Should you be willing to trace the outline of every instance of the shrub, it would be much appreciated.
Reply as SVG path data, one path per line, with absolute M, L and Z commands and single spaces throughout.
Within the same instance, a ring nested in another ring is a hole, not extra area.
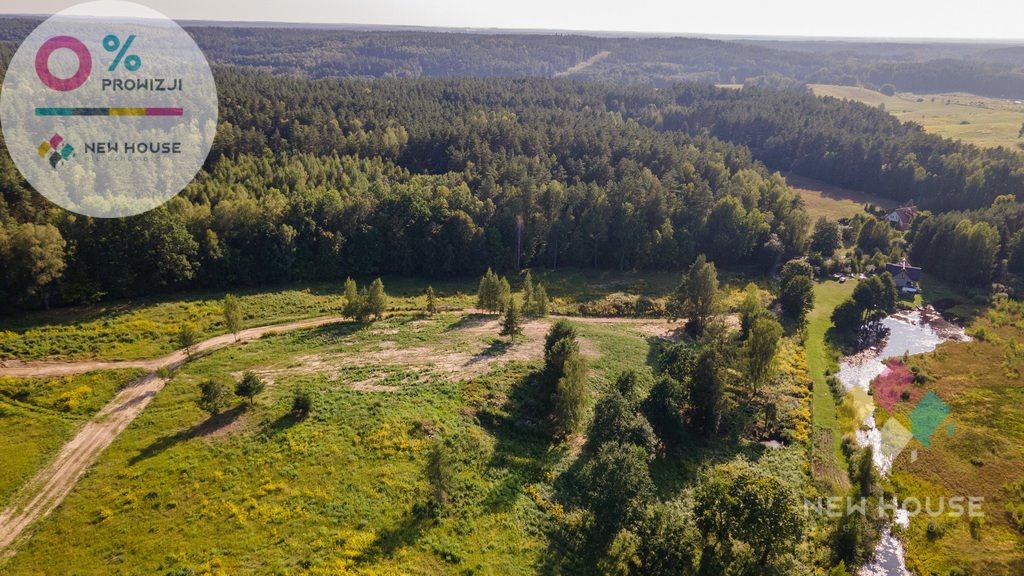
M 312 394 L 307 390 L 298 390 L 293 394 L 292 405 L 292 413 L 299 418 L 306 418 L 312 410 L 313 404 Z
M 197 402 L 198 406 L 212 415 L 219 413 L 229 405 L 228 391 L 226 386 L 222 383 L 216 380 L 211 379 L 199 384 L 200 396 Z

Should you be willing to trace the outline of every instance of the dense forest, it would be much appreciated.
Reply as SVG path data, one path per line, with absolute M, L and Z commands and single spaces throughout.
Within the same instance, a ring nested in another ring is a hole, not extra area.
M 720 40 L 689 38 L 587 36 L 582 34 L 470 33 L 465 31 L 385 30 L 350 27 L 228 27 L 199 22 L 185 25 L 213 64 L 243 66 L 273 73 L 317 78 L 336 77 L 551 77 L 565 72 L 576 78 L 623 84 L 647 84 L 665 87 L 681 81 L 743 84 L 764 77 L 781 76 L 801 82 L 864 86 L 875 89 L 891 83 L 901 91 L 925 93 L 959 91 L 994 97 L 1024 98 L 1023 47 L 1013 45 L 953 43 L 883 43 L 806 41 Z M 33 18 L 2 18 L 0 42 L 19 42 L 39 21 Z M 573 66 L 599 55 L 592 65 L 577 68 Z
M 1024 159 L 1018 153 L 1002 149 L 984 149 L 929 134 L 916 124 L 903 123 L 882 110 L 857 103 L 786 91 L 751 87 L 740 91 L 690 84 L 673 88 L 676 107 L 663 112 L 663 128 L 709 133 L 716 137 L 750 147 L 756 157 L 772 168 L 795 173 L 845 187 L 871 192 L 901 202 L 914 202 L 926 207 L 939 210 L 977 208 L 989 205 L 998 196 L 1024 191 Z
M 703 251 L 721 264 L 758 263 L 768 266 L 803 251 L 810 223 L 797 196 L 741 147 L 710 138 L 645 127 L 605 104 L 629 95 L 571 81 L 521 80 L 313 81 L 220 71 L 222 125 L 207 170 L 178 197 L 160 209 L 138 217 L 114 220 L 75 217 L 55 209 L 25 187 L 6 155 L 1 162 L 8 302 L 55 295 L 65 303 L 184 287 L 275 282 L 385 273 L 450 276 L 533 265 L 681 269 Z
M 702 252 L 719 265 L 755 265 L 769 271 L 785 258 L 806 253 L 811 225 L 799 199 L 772 170 L 794 173 L 923 207 L 937 214 L 947 210 L 972 210 L 917 226 L 908 239 L 914 260 L 925 262 L 945 244 L 931 242 L 933 228 L 991 219 L 986 211 L 997 199 L 1012 200 L 1024 187 L 1024 162 L 1019 154 L 1001 149 L 982 149 L 931 135 L 874 107 L 807 94 L 802 88 L 800 70 L 815 66 L 816 52 L 708 40 L 520 35 L 207 27 L 195 27 L 193 33 L 216 65 L 222 113 L 218 136 L 203 173 L 176 199 L 150 214 L 113 222 L 66 215 L 29 190 L 5 153 L 0 156 L 0 252 L 4 261 L 4 302 L 74 303 L 162 290 L 390 274 L 454 276 L 533 266 L 681 270 Z M 727 73 L 749 81 L 742 91 L 683 81 L 669 86 L 520 77 L 550 76 L 617 44 L 614 52 L 593 66 L 661 50 L 705 67 L 735 58 Z M 992 263 L 970 277 L 972 285 L 983 285 L 1003 270 L 1014 271 L 1017 220 L 990 222 Z M 31 30 L 32 19 L 11 19 L 0 47 L 0 67 L 13 55 L 13 41 Z M 859 46 L 859 57 L 915 63 L 930 54 L 925 46 L 910 55 Z M 850 239 L 868 256 L 901 250 L 899 242 Z M 849 58 L 849 53 L 821 50 L 826 57 Z M 978 58 L 978 50 L 961 49 L 961 58 Z M 957 48 L 935 47 L 947 59 Z M 480 78 L 417 78 L 454 75 Z
M 694 83 L 667 88 L 607 85 L 559 79 L 444 79 L 316 80 L 268 75 L 242 68 L 218 68 L 222 123 L 205 171 L 176 200 L 146 215 L 115 221 L 75 217 L 57 210 L 27 189 L 5 153 L 0 161 L 7 301 L 77 302 L 178 288 L 340 278 L 344 274 L 462 275 L 532 266 L 680 270 L 702 252 L 720 265 L 748 264 L 770 269 L 784 258 L 805 253 L 811 224 L 798 198 L 771 169 L 786 170 L 904 201 L 913 199 L 930 210 L 983 208 L 1022 189 L 1024 170 L 1020 156 L 1001 150 L 985 150 L 936 137 L 864 105 L 767 88 L 721 89 Z M 998 248 L 1006 257 L 1012 234 L 1005 228 Z M 864 247 L 889 253 L 889 242 Z

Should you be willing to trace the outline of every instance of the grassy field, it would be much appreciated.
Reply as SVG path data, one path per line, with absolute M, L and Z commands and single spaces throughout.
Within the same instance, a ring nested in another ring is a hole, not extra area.
M 566 447 L 553 449 L 529 414 L 518 410 L 524 377 L 538 367 L 545 322 L 528 329 L 524 340 L 510 347 L 496 337 L 497 320 L 474 315 L 443 314 L 431 319 L 402 314 L 368 327 L 344 324 L 272 336 L 211 354 L 185 366 L 135 423 L 111 447 L 60 508 L 40 526 L 36 536 L 4 569 L 5 574 L 58 573 L 51 567 L 74 566 L 79 574 L 163 573 L 184 568 L 201 572 L 329 573 L 535 573 L 548 561 L 547 526 L 561 517 L 561 507 L 550 500 L 552 481 L 570 455 Z M 580 323 L 582 348 L 592 367 L 595 395 L 623 369 L 647 370 L 650 332 L 640 324 Z M 195 406 L 196 384 L 203 379 L 230 377 L 245 369 L 255 370 L 271 383 L 252 410 L 233 409 L 210 420 Z M 438 438 L 456 439 L 460 447 L 457 502 L 451 513 L 435 519 L 424 512 L 427 488 L 424 472 L 428 450 Z M 313 391 L 316 406 L 310 419 L 298 421 L 289 415 L 290 394 L 299 387 Z
M 852 294 L 855 282 L 842 283 L 827 281 L 815 285 L 815 306 L 808 316 L 805 347 L 808 366 L 813 383 L 812 412 L 814 427 L 814 446 L 813 463 L 815 478 L 830 480 L 837 487 L 845 486 L 847 482 L 840 445 L 841 435 L 837 421 L 835 401 L 826 379 L 826 371 L 835 371 L 837 354 L 827 345 L 826 334 L 831 326 L 831 315 L 834 308 Z
M 858 214 L 863 214 L 865 205 L 871 204 L 885 208 L 896 207 L 893 201 L 868 194 L 831 185 L 818 181 L 793 174 L 788 174 L 786 178 L 788 185 L 796 191 L 804 201 L 805 207 L 810 216 L 815 219 L 821 216 L 834 220 L 853 217 Z
M 4 470 L 0 477 L 0 507 L 70 438 L 81 424 L 114 396 L 122 386 L 140 375 L 140 370 L 112 370 L 54 379 L 28 379 L 0 378 L 0 435 L 4 440 L 0 445 L 0 461 Z
M 225 292 L 210 292 L 115 302 L 108 304 L 34 312 L 2 319 L 0 334 L 0 358 L 31 360 L 46 358 L 120 360 L 154 358 L 176 350 L 175 336 L 182 323 L 193 323 L 203 338 L 225 333 L 221 305 Z M 534 280 L 544 282 L 554 300 L 553 310 L 575 313 L 580 304 L 598 299 L 609 293 L 618 291 L 664 296 L 679 282 L 680 273 L 644 274 L 586 270 L 534 271 Z M 340 283 L 288 286 L 271 289 L 233 291 L 240 297 L 246 327 L 266 325 L 340 313 L 344 303 Z M 424 282 L 400 278 L 384 278 L 390 298 L 389 308 L 398 311 L 422 310 L 425 306 Z M 442 309 L 465 309 L 474 306 L 478 278 L 435 282 L 434 287 L 443 298 Z M 519 280 L 510 278 L 515 287 Z
M 913 121 L 921 125 L 928 131 L 947 137 L 986 147 L 1002 146 L 1019 151 L 1018 144 L 1024 141 L 1017 137 L 1024 117 L 1024 103 L 960 93 L 952 94 L 920 95 L 909 93 L 898 93 L 893 96 L 886 96 L 878 92 L 858 87 L 827 85 L 811 85 L 814 94 L 858 101 L 873 106 L 884 104 L 887 111 L 903 121 Z
M 949 437 L 944 426 L 931 437 L 931 447 L 925 447 L 914 439 L 894 463 L 893 485 L 900 497 L 983 497 L 984 522 L 977 527 L 973 535 L 968 518 L 914 518 L 906 533 L 908 566 L 920 574 L 946 574 L 950 573 L 1007 575 L 1024 573 L 1020 552 L 1024 542 L 1019 525 L 1012 522 L 1007 506 L 1022 506 L 1022 492 L 1008 489 L 1010 484 L 1024 479 L 1024 454 L 1020 448 L 1024 438 L 1024 353 L 1019 343 L 1024 342 L 1024 309 L 1018 304 L 1000 304 L 972 322 L 973 342 L 945 342 L 933 353 L 911 358 L 910 365 L 927 375 L 927 382 L 918 387 L 921 393 L 931 389 L 951 407 L 948 423 L 954 424 L 954 435 Z M 913 407 L 911 402 L 899 402 L 894 415 L 905 424 Z M 914 449 L 918 459 L 911 461 Z

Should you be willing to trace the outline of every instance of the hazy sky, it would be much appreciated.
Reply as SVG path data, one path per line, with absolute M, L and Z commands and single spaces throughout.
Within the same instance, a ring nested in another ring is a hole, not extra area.
M 246 0 L 138 0 L 176 19 L 246 20 L 502 28 L 530 28 L 702 34 L 912 38 L 1003 39 L 1024 40 L 1024 0 L 752 0 L 504 0 Z M 78 3 L 72 0 L 0 0 L 0 13 L 52 13 Z

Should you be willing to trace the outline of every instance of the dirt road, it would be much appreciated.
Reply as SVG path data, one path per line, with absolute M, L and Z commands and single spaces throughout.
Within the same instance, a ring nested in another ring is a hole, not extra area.
M 16 360 L 8 360 L 0 369 L 0 377 L 57 377 L 84 373 L 99 370 L 127 368 L 140 368 L 154 371 L 162 367 L 172 367 L 180 364 L 187 358 L 183 349 L 159 358 L 144 360 L 110 361 L 89 360 L 77 361 L 34 361 L 24 362 Z M 238 336 L 239 340 L 254 340 L 271 331 L 285 331 L 313 327 L 343 321 L 343 317 L 335 316 L 301 321 L 285 324 L 250 328 L 239 332 Z M 199 344 L 192 354 L 212 350 L 233 343 L 235 339 L 234 335 L 226 334 L 209 339 Z
M 141 361 L 111 362 L 86 361 L 80 362 L 14 362 L 0 369 L 0 376 L 60 376 L 82 373 L 100 369 L 137 367 L 152 370 L 150 374 L 136 380 L 123 389 L 61 449 L 54 461 L 40 472 L 19 491 L 8 508 L 0 513 L 0 562 L 14 554 L 16 545 L 31 525 L 54 510 L 70 492 L 79 478 L 114 440 L 145 408 L 167 382 L 156 374 L 158 368 L 175 368 L 186 361 L 185 351 L 178 351 L 158 359 Z M 256 339 L 271 331 L 278 332 L 319 326 L 342 321 L 343 317 L 326 317 L 280 325 L 251 328 L 238 333 L 240 341 Z M 234 343 L 235 337 L 229 334 L 212 338 L 198 345 L 195 353 L 211 350 Z

